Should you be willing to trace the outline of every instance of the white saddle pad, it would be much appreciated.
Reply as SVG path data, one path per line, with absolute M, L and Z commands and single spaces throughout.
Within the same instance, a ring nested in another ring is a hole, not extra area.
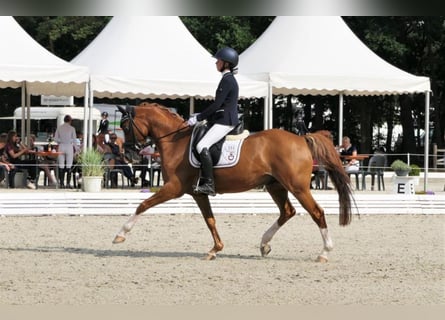
M 245 139 L 237 140 L 227 140 L 227 138 L 223 144 L 220 158 L 218 162 L 213 168 L 221 168 L 234 166 L 238 163 L 240 155 L 241 147 Z M 196 159 L 190 147 L 189 156 L 189 160 L 191 165 L 196 168 L 200 168 L 200 162 Z

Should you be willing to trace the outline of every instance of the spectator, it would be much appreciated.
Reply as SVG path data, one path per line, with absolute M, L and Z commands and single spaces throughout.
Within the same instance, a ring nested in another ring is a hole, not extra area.
M 117 136 L 114 132 L 110 136 L 110 142 L 106 144 L 110 149 L 111 153 L 105 154 L 105 158 L 108 159 L 110 167 L 111 168 L 115 167 L 122 170 L 125 177 L 129 179 L 133 188 L 137 184 L 138 180 L 135 176 L 131 168 L 126 160 L 124 156 L 124 152 L 121 144 L 117 144 Z M 112 173 L 111 180 L 112 187 L 117 187 L 117 174 Z
M 58 162 L 59 170 L 59 183 L 61 188 L 65 188 L 65 173 L 67 173 L 67 182 L 66 187 L 71 188 L 70 182 L 71 180 L 71 176 L 70 171 L 73 164 L 74 152 L 74 146 L 76 139 L 76 133 L 75 128 L 71 125 L 72 119 L 70 115 L 66 115 L 64 118 L 64 123 L 58 127 L 55 133 L 55 141 L 59 144 L 58 151 L 63 153 L 57 158 Z
M 37 167 L 35 161 L 31 160 L 21 159 L 23 155 L 29 154 L 29 148 L 22 144 L 18 136 L 16 131 L 11 130 L 8 132 L 7 139 L 5 150 L 6 160 L 11 163 L 16 167 L 18 171 L 24 170 L 28 173 L 26 187 L 32 189 L 36 189 L 34 181 L 37 173 Z
M 14 177 L 16 170 L 15 166 L 7 160 L 7 157 L 5 153 L 5 148 L 7 140 L 7 133 L 2 133 L 0 136 L 0 182 L 1 182 L 6 179 L 10 179 L 7 182 L 10 187 L 14 187 Z
M 348 136 L 344 136 L 342 140 L 342 143 L 337 149 L 340 153 L 341 156 L 357 156 L 357 148 L 353 145 L 352 145 L 349 137 Z M 359 161 L 356 159 L 347 159 L 349 160 L 344 160 L 343 164 L 347 173 L 356 172 L 360 171 L 359 170 Z
M 51 168 L 55 168 L 56 160 L 52 157 L 37 157 L 36 155 L 30 154 L 29 155 L 29 159 L 34 161 L 38 166 L 38 168 L 42 169 L 48 179 L 48 184 L 51 186 L 55 186 L 57 182 L 54 177 L 51 173 Z M 36 138 L 34 134 L 30 134 L 30 150 L 37 151 L 38 151 L 37 147 L 35 146 L 35 142 Z M 36 174 L 39 174 L 38 170 Z
M 153 169 L 159 169 L 160 167 L 160 158 L 159 156 L 155 158 L 153 157 L 156 153 L 155 147 L 153 145 L 149 144 L 149 145 L 140 151 L 139 153 L 142 157 L 140 168 L 141 168 L 141 174 L 140 176 L 142 180 L 142 184 L 141 182 L 142 187 L 147 187 L 152 186 L 153 182 L 154 181 L 149 181 L 144 178 L 147 176 L 148 166 L 151 159 L 151 165 Z

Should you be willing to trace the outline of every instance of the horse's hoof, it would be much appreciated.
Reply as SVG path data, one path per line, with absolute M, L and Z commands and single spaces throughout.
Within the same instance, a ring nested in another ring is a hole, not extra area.
M 327 257 L 323 256 L 318 256 L 316 260 L 316 262 L 325 263 L 329 262 L 328 261 Z
M 117 235 L 112 242 L 114 244 L 116 244 L 124 242 L 126 238 L 122 236 Z
M 271 246 L 268 244 L 264 245 L 262 245 L 260 249 L 262 257 L 264 257 L 268 255 L 271 251 Z
M 210 253 L 210 252 L 202 259 L 208 261 L 215 260 L 216 258 L 216 253 Z

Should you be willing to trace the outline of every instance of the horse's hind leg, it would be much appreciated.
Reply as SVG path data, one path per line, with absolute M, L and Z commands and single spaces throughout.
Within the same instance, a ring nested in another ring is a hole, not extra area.
M 269 244 L 276 232 L 290 219 L 294 216 L 296 212 L 290 201 L 288 197 L 288 191 L 278 182 L 271 183 L 273 184 L 266 185 L 266 189 L 269 193 L 274 201 L 277 205 L 280 211 L 280 216 L 267 231 L 263 234 L 260 245 L 260 250 L 263 257 L 268 255 L 271 251 L 271 247 Z
M 204 260 L 212 260 L 216 259 L 216 254 L 223 249 L 224 245 L 220 238 L 219 234 L 216 227 L 216 223 L 210 204 L 208 196 L 203 194 L 194 194 L 193 197 L 197 204 L 205 220 L 206 224 L 209 229 L 214 241 L 214 247 L 210 250 Z
M 322 251 L 318 257 L 316 261 L 321 262 L 328 262 L 328 252 L 333 249 L 333 244 L 332 240 L 329 235 L 325 218 L 324 210 L 317 204 L 309 190 L 302 191 L 298 193 L 294 193 L 294 195 L 299 201 L 305 210 L 307 210 L 313 220 L 319 227 L 323 242 L 323 247 Z

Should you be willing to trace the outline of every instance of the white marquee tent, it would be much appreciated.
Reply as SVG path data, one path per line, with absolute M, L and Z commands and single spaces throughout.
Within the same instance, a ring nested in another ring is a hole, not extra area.
M 126 98 L 187 98 L 192 97 L 206 99 L 213 99 L 220 76 L 215 67 L 215 60 L 211 55 L 192 35 L 177 16 L 150 16 L 122 17 L 118 16 L 113 18 L 91 44 L 72 60 L 73 64 L 88 66 L 91 71 L 91 88 L 95 97 Z M 265 82 L 253 81 L 242 76 L 237 76 L 240 83 L 240 96 L 248 98 L 253 97 L 265 97 L 267 93 L 267 86 Z
M 89 72 L 87 67 L 82 67 L 74 65 L 59 58 L 48 51 L 39 44 L 25 31 L 21 27 L 12 16 L 0 16 L 0 88 L 22 88 L 22 108 L 26 103 L 29 107 L 29 95 L 37 95 L 76 96 L 78 97 L 85 96 L 87 102 L 88 90 Z M 24 101 L 26 96 L 28 96 L 28 102 Z M 22 127 L 22 135 L 24 135 L 24 127 Z M 28 123 L 28 133 L 29 131 L 29 121 Z
M 276 18 L 261 36 L 247 49 L 240 56 L 240 72 L 269 83 L 269 98 L 267 110 L 265 128 L 272 128 L 272 94 L 315 95 L 340 95 L 340 114 L 339 139 L 341 140 L 343 128 L 343 95 L 378 95 L 416 93 L 425 93 L 425 117 L 429 120 L 429 102 L 430 82 L 429 78 L 412 75 L 386 62 L 369 49 L 350 29 L 341 17 L 288 16 Z M 429 121 L 425 121 L 426 125 L 425 132 L 429 132 Z M 426 160 L 428 155 L 428 147 L 425 150 Z M 425 144 L 428 145 L 427 134 Z M 427 161 L 424 169 L 428 169 Z
M 90 97 L 92 106 L 94 97 L 103 98 L 190 98 L 190 113 L 194 112 L 193 98 L 213 99 L 220 76 L 215 67 L 215 61 L 210 54 L 193 36 L 177 16 L 119 16 L 113 18 L 96 38 L 78 55 L 71 62 L 77 65 L 88 66 L 91 72 Z M 253 97 L 266 97 L 268 92 L 267 82 L 255 81 L 242 76 L 237 76 L 240 87 L 240 97 L 248 98 Z

